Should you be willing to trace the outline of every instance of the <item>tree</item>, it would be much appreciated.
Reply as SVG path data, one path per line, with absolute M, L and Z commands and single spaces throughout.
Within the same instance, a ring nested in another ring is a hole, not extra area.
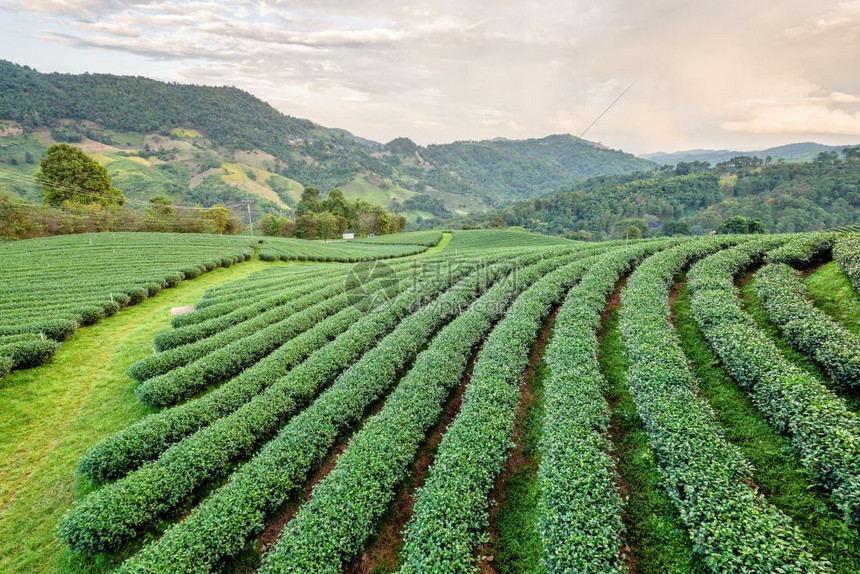
M 685 221 L 671 221 L 663 225 L 662 229 L 662 233 L 664 236 L 685 235 L 691 235 L 691 231 L 689 223 Z
M 111 205 L 124 205 L 125 199 L 120 190 L 113 188 L 107 170 L 76 148 L 67 144 L 62 143 L 50 146 L 40 162 L 40 170 L 35 176 L 42 183 L 45 203 L 54 206 L 59 206 L 66 202 L 84 205 L 95 203 L 106 206 Z
M 281 226 L 280 218 L 272 214 L 266 214 L 263 215 L 260 221 L 260 225 L 263 235 L 268 236 L 280 236 L 282 227 Z
M 212 222 L 214 228 L 213 231 L 218 234 L 231 234 L 239 231 L 239 224 L 231 214 L 230 210 L 221 204 L 216 204 L 211 208 L 203 212 L 204 218 Z
M 34 158 L 31 152 L 27 151 L 26 153 L 25 151 L 25 162 L 28 164 L 34 164 L 35 162 Z
M 323 239 L 326 240 L 333 238 L 337 236 L 338 226 L 337 216 L 327 211 L 319 213 L 315 216 L 318 235 Z
M 843 148 L 842 152 L 846 160 L 860 160 L 860 147 L 851 147 L 847 148 Z
M 333 213 L 334 215 L 343 217 L 349 220 L 355 217 L 353 208 L 346 199 L 343 193 L 340 189 L 333 189 L 322 203 L 322 208 L 326 211 Z
M 348 227 L 348 220 L 344 217 L 339 215 L 335 215 L 337 222 L 337 232 L 339 236 L 345 233 Z
M 308 214 L 297 216 L 295 222 L 295 233 L 297 237 L 308 239 L 316 239 L 317 235 L 317 222 L 314 215 Z
M 761 220 L 748 218 L 748 217 L 738 215 L 729 218 L 722 222 L 715 230 L 717 234 L 761 234 L 766 233 L 766 228 L 764 224 Z
M 302 215 L 310 213 L 316 213 L 320 211 L 319 191 L 316 188 L 308 187 L 302 191 L 301 198 L 297 206 L 296 211 L 298 215 Z
M 630 239 L 636 239 L 646 237 L 648 236 L 648 226 L 643 220 L 639 219 L 622 220 L 621 225 L 625 225 L 623 235 L 618 236 Z
M 173 217 L 174 211 L 172 202 L 167 198 L 163 196 L 155 196 L 150 199 L 150 205 L 148 209 L 150 215 L 154 218 L 168 218 Z
M 375 218 L 373 229 L 373 233 L 377 235 L 383 235 L 391 232 L 391 217 L 381 206 L 375 205 L 373 211 Z

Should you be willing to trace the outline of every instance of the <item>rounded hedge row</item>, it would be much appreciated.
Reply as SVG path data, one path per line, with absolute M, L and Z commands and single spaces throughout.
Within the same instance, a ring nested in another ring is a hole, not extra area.
M 271 332 L 282 341 L 298 334 L 326 316 L 336 312 L 348 305 L 350 300 L 340 282 L 324 279 L 309 288 L 305 295 L 290 298 L 292 302 L 277 306 L 207 337 L 145 357 L 128 368 L 127 374 L 138 381 L 145 381 L 165 374 L 169 379 L 171 371 L 197 361 L 204 360 L 211 354 L 219 351 L 228 352 L 244 342 L 252 346 L 256 336 Z M 268 354 L 268 346 L 262 346 L 263 353 Z M 255 362 L 253 354 L 249 360 Z
M 697 385 L 677 336 L 669 320 L 668 293 L 675 276 L 693 262 L 722 248 L 724 239 L 709 239 L 692 242 L 654 255 L 645 260 L 630 277 L 621 297 L 621 328 L 630 361 L 628 382 L 638 412 L 645 424 L 650 444 L 658 455 L 664 484 L 689 531 L 694 547 L 712 572 L 827 572 L 829 566 L 810 555 L 808 544 L 791 521 L 747 484 L 751 468 L 738 449 L 726 441 L 709 404 L 695 392 Z
M 290 420 L 272 441 L 266 444 L 256 456 L 232 475 L 230 482 L 207 499 L 184 520 L 167 530 L 161 539 L 147 546 L 121 566 L 120 572 L 167 570 L 175 572 L 193 572 L 211 569 L 219 560 L 240 550 L 250 536 L 262 529 L 265 517 L 280 506 L 293 490 L 301 486 L 314 466 L 320 463 L 339 436 L 360 418 L 368 404 L 382 396 L 433 333 L 457 312 L 458 306 L 467 304 L 489 286 L 472 274 L 461 279 L 435 301 L 405 318 L 372 349 L 346 371 L 306 409 Z
M 362 549 L 397 493 L 397 487 L 409 473 L 410 465 L 428 430 L 441 416 L 445 400 L 463 377 L 472 350 L 500 317 L 516 295 L 552 270 L 558 264 L 547 262 L 518 272 L 516 281 L 500 281 L 434 337 L 428 348 L 418 356 L 409 372 L 398 384 L 379 414 L 369 419 L 351 440 L 349 448 L 339 456 L 335 469 L 314 488 L 312 498 L 286 527 L 274 549 L 265 557 L 261 572 L 341 572 L 343 562 Z M 582 268 L 583 263 L 575 263 L 563 268 L 563 274 Z
M 773 264 L 764 266 L 756 275 L 755 287 L 757 294 L 769 316 L 794 348 L 812 358 L 821 365 L 835 382 L 848 386 L 860 386 L 860 339 L 807 300 L 808 292 L 798 271 L 787 265 Z
M 276 296 L 272 296 L 237 307 L 234 311 L 208 320 L 195 323 L 179 328 L 169 329 L 157 334 L 153 342 L 158 352 L 189 344 L 222 332 L 229 328 L 254 318 L 263 313 L 292 302 L 302 296 L 326 286 L 334 286 L 341 275 L 332 273 L 324 274 L 315 281 L 299 282 L 290 281 L 288 289 L 281 290 Z
M 738 383 L 748 389 L 756 406 L 777 428 L 790 435 L 803 463 L 825 488 L 831 489 L 834 501 L 849 523 L 860 524 L 860 420 L 822 381 L 798 368 L 784 356 L 766 334 L 757 328 L 753 319 L 741 310 L 732 278 L 762 259 L 765 253 L 775 247 L 773 240 L 757 240 L 709 257 L 693 267 L 688 276 L 690 289 L 693 293 L 692 310 L 705 336 L 720 358 L 725 368 Z
M 848 276 L 852 283 L 856 292 L 860 293 L 860 233 L 853 233 L 844 235 L 837 239 L 833 251 L 833 258 Z

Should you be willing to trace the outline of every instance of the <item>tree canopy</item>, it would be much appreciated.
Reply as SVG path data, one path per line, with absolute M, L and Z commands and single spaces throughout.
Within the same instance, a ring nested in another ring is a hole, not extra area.
M 68 144 L 62 143 L 50 146 L 40 162 L 40 169 L 36 176 L 42 185 L 44 192 L 44 202 L 52 206 L 59 206 L 67 202 L 82 205 L 97 203 L 104 206 L 124 204 L 125 200 L 121 191 L 113 187 L 107 170 L 78 149 Z

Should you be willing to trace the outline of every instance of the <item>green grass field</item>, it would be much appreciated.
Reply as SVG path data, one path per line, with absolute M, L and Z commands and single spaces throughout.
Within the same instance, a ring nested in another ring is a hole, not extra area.
M 822 266 L 806 278 L 805 282 L 815 305 L 824 311 L 854 333 L 860 335 L 860 296 L 854 290 L 849 278 L 834 261 Z
M 150 353 L 150 345 L 155 334 L 169 327 L 169 308 L 194 304 L 207 288 L 228 281 L 239 279 L 274 264 L 253 260 L 226 268 L 218 268 L 195 279 L 183 282 L 92 326 L 79 329 L 60 349 L 50 363 L 28 370 L 14 372 L 0 381 L 0 403 L 4 408 L 4 416 L 0 420 L 0 571 L 21 573 L 69 570 L 73 566 L 66 563 L 66 551 L 55 535 L 57 520 L 73 500 L 92 488 L 90 484 L 76 476 L 75 469 L 78 460 L 92 444 L 150 412 L 133 394 L 133 381 L 124 373 L 128 366 Z

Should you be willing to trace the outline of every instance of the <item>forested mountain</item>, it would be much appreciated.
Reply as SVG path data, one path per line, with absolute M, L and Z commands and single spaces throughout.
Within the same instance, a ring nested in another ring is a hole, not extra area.
M 38 142 L 67 141 L 85 144 L 97 141 L 110 147 L 84 147 L 85 151 L 99 153 L 119 162 L 124 157 L 142 158 L 134 168 L 138 173 L 130 182 L 117 182 L 124 193 L 144 199 L 164 193 L 184 203 L 223 201 L 235 187 L 288 207 L 305 185 L 322 189 L 341 187 L 347 196 L 360 197 L 395 209 L 414 196 L 425 193 L 442 202 L 447 210 L 462 214 L 478 212 L 506 203 L 530 186 L 573 140 L 568 134 L 523 141 L 498 140 L 419 146 L 402 137 L 383 145 L 356 136 L 344 130 L 327 128 L 310 121 L 285 115 L 250 94 L 231 87 L 212 87 L 159 82 L 147 78 L 96 74 L 47 74 L 0 60 L 0 120 L 14 120 L 25 132 L 3 138 L 5 144 L 34 133 Z M 585 141 L 578 143 L 536 183 L 535 192 L 551 192 L 598 174 L 621 174 L 650 168 L 653 163 Z M 21 144 L 32 153 L 40 151 L 33 140 Z M 433 213 L 411 210 L 411 216 L 433 217 Z
M 640 154 L 640 157 L 661 165 L 675 165 L 681 162 L 705 161 L 714 164 L 727 161 L 736 157 L 757 157 L 763 159 L 769 158 L 773 161 L 781 160 L 795 162 L 804 162 L 813 161 L 820 152 L 834 152 L 839 153 L 845 148 L 854 146 L 832 146 L 811 142 L 800 142 L 754 151 L 742 151 L 699 149 L 679 151 L 670 153 L 661 152 Z
M 811 163 L 768 163 L 748 158 L 739 158 L 710 167 L 706 164 L 685 164 L 634 175 L 596 177 L 570 190 L 518 203 L 506 210 L 489 212 L 484 220 L 485 224 L 498 225 L 502 220 L 506 225 L 521 226 L 531 230 L 583 239 L 601 239 L 611 237 L 669 235 L 678 233 L 699 235 L 711 232 L 730 217 L 741 216 L 761 220 L 769 232 L 808 231 L 860 223 L 860 151 L 855 148 L 842 158 L 833 152 L 822 153 Z

